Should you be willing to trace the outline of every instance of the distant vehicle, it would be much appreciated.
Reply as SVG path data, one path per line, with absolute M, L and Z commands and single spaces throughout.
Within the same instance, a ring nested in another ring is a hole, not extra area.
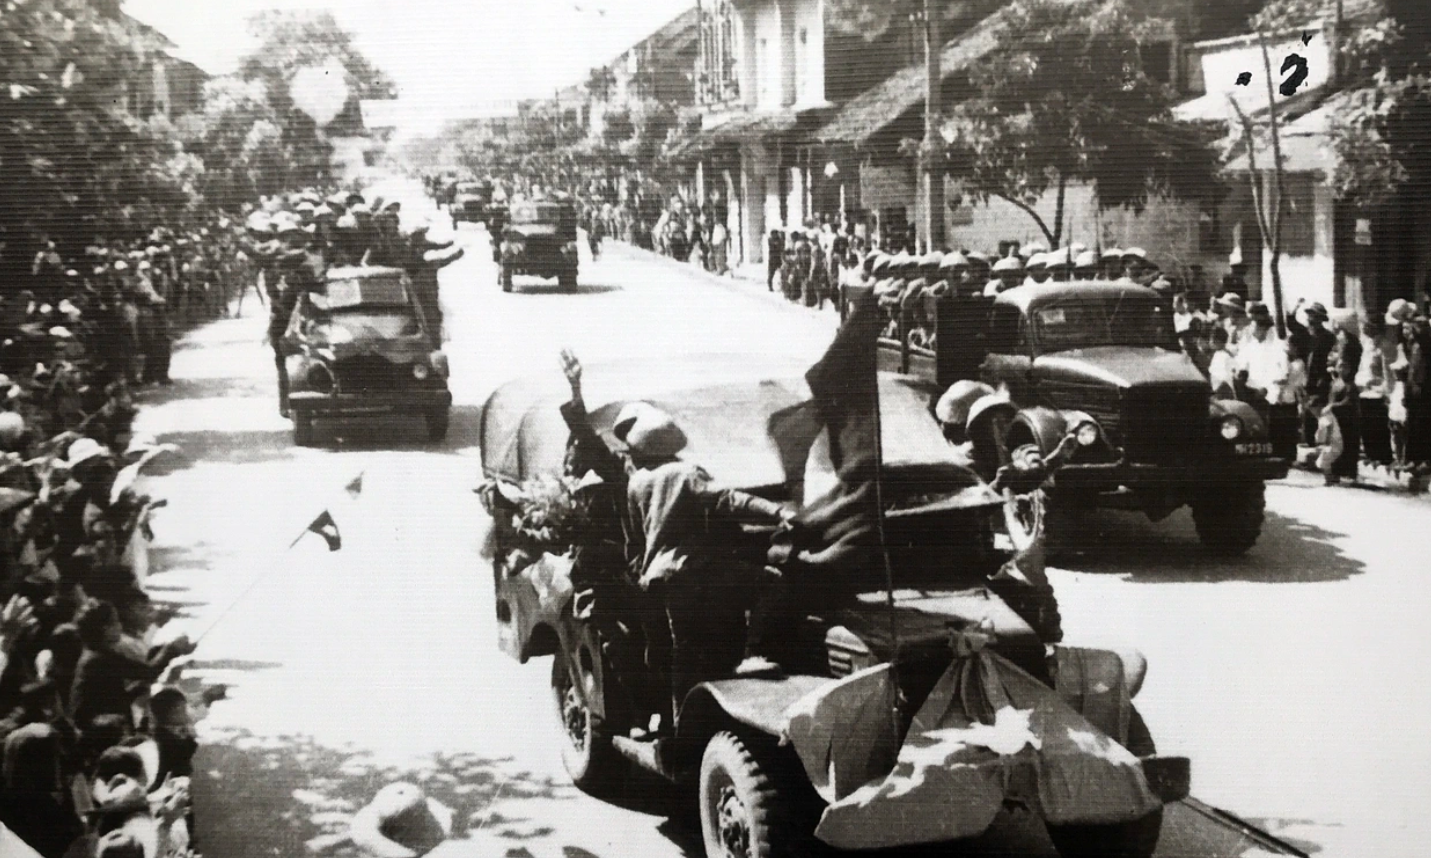
M 523 201 L 511 205 L 500 238 L 493 236 L 500 269 L 498 274 L 503 292 L 512 292 L 515 275 L 527 275 L 557 280 L 563 291 L 576 293 L 578 281 L 577 211 L 573 203 L 566 200 Z
M 1250 550 L 1259 537 L 1264 517 L 1264 481 L 1285 477 L 1290 463 L 1279 452 L 1281 424 L 1275 413 L 1237 400 L 1219 398 L 1176 341 L 1170 304 L 1147 287 L 1101 280 L 1020 286 L 994 296 L 930 297 L 909 304 L 891 320 L 891 337 L 881 340 L 883 366 L 935 380 L 941 389 L 963 379 L 979 380 L 1009 392 L 1002 461 L 1029 449 L 1047 455 L 1070 430 L 1079 430 L 1080 448 L 1045 488 L 1049 501 L 1071 509 L 1103 507 L 1139 510 L 1156 521 L 1189 504 L 1201 542 L 1215 553 L 1234 555 Z
M 488 181 L 466 181 L 457 184 L 453 193 L 450 209 L 454 229 L 460 221 L 476 223 L 488 220 L 493 193 L 493 185 Z
M 447 434 L 452 396 L 448 388 L 448 360 L 443 352 L 434 349 L 429 327 L 419 303 L 415 300 L 407 274 L 401 269 L 373 266 L 336 268 L 328 271 L 325 294 L 306 293 L 297 304 L 285 336 L 295 444 L 312 445 L 315 419 L 395 413 L 422 415 L 431 441 L 441 441 Z

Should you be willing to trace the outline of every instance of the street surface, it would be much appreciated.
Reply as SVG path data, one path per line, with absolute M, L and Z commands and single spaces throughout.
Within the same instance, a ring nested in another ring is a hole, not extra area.
M 583 258 L 580 295 L 560 294 L 553 283 L 529 280 L 515 294 L 501 294 L 483 231 L 462 225 L 467 256 L 441 274 L 455 406 L 446 444 L 428 445 L 421 419 L 398 418 L 319 424 L 317 449 L 294 447 L 289 422 L 278 417 L 271 354 L 262 342 L 266 311 L 247 300 L 244 317 L 201 329 L 175 350 L 173 388 L 150 394 L 137 426 L 183 448 L 149 478 L 147 490 L 171 502 L 158 516 L 151 593 L 181 609 L 173 630 L 207 634 L 184 678 L 229 689 L 203 720 L 194 789 L 200 845 L 215 858 L 355 854 L 343 838 L 348 815 L 392 779 L 412 780 L 457 812 L 455 838 L 434 855 L 646 858 L 700 854 L 693 830 L 661 815 L 660 790 L 637 787 L 620 808 L 579 794 L 562 773 L 548 690 L 548 658 L 520 667 L 497 650 L 490 567 L 480 554 L 489 521 L 472 491 L 481 479 L 477 439 L 479 408 L 494 386 L 517 375 L 557 371 L 557 351 L 569 346 L 590 366 L 608 359 L 673 355 L 746 351 L 817 358 L 835 329 L 835 316 L 788 306 L 751 287 L 616 246 L 594 264 Z M 1422 658 L 1431 648 L 1428 504 L 1423 500 L 1355 488 L 1328 488 L 1300 473 L 1268 489 L 1269 518 L 1260 544 L 1245 558 L 1224 562 L 1203 555 L 1185 510 L 1156 525 L 1127 513 L 1099 513 L 1052 571 L 1070 643 L 1123 642 L 1143 649 L 1152 667 L 1138 703 L 1162 752 L 1192 757 L 1194 796 L 1248 819 L 1308 852 L 1332 856 L 1412 856 L 1431 838 L 1431 742 L 1421 718 L 1431 707 Z M 1254 846 L 1201 846 L 1170 824 L 1160 855 L 1258 855 Z M 333 554 L 314 535 L 284 549 L 326 505 L 339 521 L 345 546 Z M 354 502 L 342 490 L 361 471 L 365 490 Z

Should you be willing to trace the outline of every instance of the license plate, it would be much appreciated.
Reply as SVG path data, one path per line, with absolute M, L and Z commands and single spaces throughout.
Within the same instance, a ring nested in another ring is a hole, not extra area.
M 1249 442 L 1236 444 L 1236 452 L 1240 455 L 1272 455 L 1272 446 L 1270 442 Z

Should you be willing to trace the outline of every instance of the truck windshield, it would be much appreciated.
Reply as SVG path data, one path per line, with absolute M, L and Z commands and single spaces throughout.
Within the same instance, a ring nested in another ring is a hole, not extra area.
M 332 280 L 326 284 L 325 295 L 314 295 L 313 302 L 319 309 L 331 311 L 363 307 L 407 307 L 408 297 L 402 278 L 398 276 L 377 277 L 362 277 Z
M 511 216 L 511 222 L 516 225 L 534 225 L 539 224 L 556 226 L 561 219 L 562 206 L 556 204 L 534 203 L 529 203 L 514 207 Z
M 1102 346 L 1156 347 L 1177 350 L 1170 306 L 1157 295 L 1120 292 L 1115 294 L 1082 295 L 1039 306 L 1032 311 L 1038 347 L 1044 353 Z

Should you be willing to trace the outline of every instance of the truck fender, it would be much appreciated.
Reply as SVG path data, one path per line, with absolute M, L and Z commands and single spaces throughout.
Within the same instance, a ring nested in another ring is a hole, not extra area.
M 1210 404 L 1210 417 L 1214 420 L 1226 415 L 1233 415 L 1238 417 L 1242 422 L 1247 433 L 1246 437 L 1261 440 L 1267 438 L 1268 432 L 1266 422 L 1253 406 L 1248 403 L 1237 400 L 1221 399 L 1214 399 Z
M 717 732 L 735 726 L 749 728 L 771 737 L 783 737 L 789 719 L 786 714 L 792 705 L 813 691 L 834 681 L 826 677 L 803 675 L 789 675 L 778 678 L 737 678 L 701 683 L 686 694 L 678 719 L 672 761 L 681 771 L 698 766 L 706 744 Z
M 1068 421 L 1064 413 L 1042 406 L 1037 406 L 1020 411 L 1015 417 L 1009 431 L 1010 447 L 1020 446 L 1015 440 L 1026 436 L 1030 437 L 1044 455 L 1048 455 L 1053 451 L 1066 433 Z

